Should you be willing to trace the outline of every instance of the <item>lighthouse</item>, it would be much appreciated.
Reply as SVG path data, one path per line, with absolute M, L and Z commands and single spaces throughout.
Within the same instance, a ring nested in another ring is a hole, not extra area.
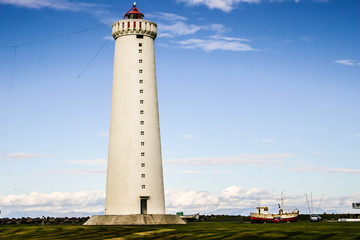
M 105 215 L 91 217 L 84 225 L 129 225 L 152 224 L 184 224 L 185 222 L 176 215 L 165 215 L 165 208 L 163 176 L 161 150 L 156 75 L 154 41 L 157 35 L 157 25 L 153 22 L 144 20 L 144 16 L 134 3 L 132 8 L 123 15 L 123 19 L 112 24 L 112 35 L 115 40 L 114 64 L 112 96 L 107 176 L 105 210 Z
M 110 128 L 109 150 L 108 159 L 105 215 L 132 214 L 165 214 L 163 178 L 161 153 L 159 120 L 155 65 L 154 42 L 157 35 L 157 24 L 143 19 L 144 15 L 138 11 L 135 2 L 133 6 L 124 16 L 124 20 L 113 23 L 112 34 L 115 40 L 114 70 Z

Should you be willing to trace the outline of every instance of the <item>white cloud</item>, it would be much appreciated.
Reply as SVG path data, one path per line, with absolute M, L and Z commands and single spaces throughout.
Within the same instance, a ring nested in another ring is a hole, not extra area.
M 247 42 L 251 41 L 249 39 L 241 38 L 227 37 L 219 35 L 214 35 L 210 37 L 213 39 L 221 40 L 232 41 L 243 41 Z
M 310 36 L 301 36 L 301 40 L 305 41 L 306 42 L 312 42 L 316 40 L 316 37 Z
M 243 43 L 238 40 L 215 39 L 212 38 L 208 39 L 200 39 L 192 38 L 194 39 L 189 39 L 177 42 L 180 46 L 181 47 L 187 49 L 194 49 L 199 48 L 209 52 L 216 50 L 241 51 L 253 51 L 257 49 L 254 49 L 248 44 Z
M 66 0 L 0 0 L 0 4 L 6 4 L 13 5 L 19 7 L 38 9 L 45 8 L 67 11 L 82 11 L 86 10 L 90 8 L 98 7 L 101 5 L 90 3 L 77 2 L 73 2 Z
M 278 167 L 276 168 L 284 169 L 292 171 L 312 172 L 316 172 L 333 173 L 360 173 L 360 169 L 356 169 L 338 168 L 329 168 L 318 166 L 306 166 L 302 167 Z
M 11 159 L 25 159 L 42 158 L 40 159 L 48 158 L 52 158 L 55 156 L 51 156 L 37 153 L 13 153 L 5 155 L 6 158 Z
M 195 175 L 204 174 L 204 171 L 192 170 L 185 170 L 180 173 L 187 174 L 191 174 Z
M 269 2 L 285 2 L 292 1 L 296 3 L 300 3 L 301 0 L 177 0 L 178 3 L 184 3 L 189 6 L 198 6 L 202 5 L 207 7 L 210 9 L 217 9 L 221 10 L 225 12 L 229 12 L 236 8 L 239 5 L 243 3 L 254 4 L 252 3 Z M 326 2 L 329 0 L 314 0 L 312 1 L 319 2 Z
M 326 171 L 330 172 L 331 173 L 360 173 L 360 169 L 354 169 L 338 168 L 334 168 L 332 169 L 327 169 Z
M 360 62 L 358 62 L 354 60 L 349 59 L 345 59 L 343 60 L 335 60 L 335 64 L 336 63 L 348 66 L 359 66 L 360 64 Z
M 91 14 L 101 22 L 105 24 L 110 24 L 115 21 L 119 19 L 119 15 L 111 12 L 108 10 L 106 5 L 97 4 L 95 3 L 81 2 L 65 0 L 0 0 L 0 4 L 4 4 L 11 5 L 18 7 L 33 9 L 42 9 L 44 8 L 61 11 L 80 12 L 85 12 Z
M 324 152 L 318 151 L 313 151 L 312 154 L 324 154 Z
M 79 212 L 98 212 L 104 210 L 105 194 L 100 191 L 82 191 L 74 193 L 62 192 L 44 193 L 32 192 L 29 194 L 22 194 L 16 195 L 0 196 L 0 204 L 5 212 L 10 212 L 14 208 L 18 211 L 25 211 L 58 212 L 58 213 L 74 211 Z
M 211 173 L 218 174 L 232 174 L 237 172 L 234 171 L 220 170 L 215 170 L 211 171 Z
M 272 212 L 276 212 L 278 203 L 280 202 L 280 193 L 272 193 L 266 190 L 253 188 L 249 189 L 245 189 L 240 186 L 234 185 L 228 187 L 217 193 L 213 193 L 206 191 L 182 190 L 165 190 L 166 208 L 167 213 L 174 213 L 179 211 L 183 211 L 187 214 L 195 213 L 208 214 L 216 213 L 217 214 L 229 213 L 247 215 L 255 209 L 260 199 L 262 206 L 268 206 Z M 78 212 L 86 212 L 90 214 L 104 211 L 105 205 L 105 193 L 101 191 L 80 191 L 75 193 L 63 192 L 43 193 L 33 192 L 26 194 L 0 196 L 0 205 L 2 209 L 3 216 L 14 210 L 23 212 L 30 211 L 37 211 L 46 216 L 46 212 L 59 213 L 65 213 L 73 211 Z M 355 192 L 354 194 L 334 197 L 324 197 L 321 206 L 321 211 L 333 210 L 346 213 L 352 211 L 351 206 L 352 202 L 356 202 L 360 198 L 360 194 Z M 286 194 L 284 203 L 285 209 L 298 208 L 303 215 L 308 212 L 305 198 L 303 194 L 294 194 L 290 195 Z M 314 203 L 320 202 L 320 196 L 313 196 Z
M 101 131 L 103 132 L 98 132 L 92 135 L 97 136 L 109 136 L 109 131 Z M 111 38 L 109 37 L 108 37 L 109 39 Z
M 262 0 L 177 0 L 177 2 L 182 3 L 184 3 L 190 6 L 194 6 L 203 5 L 207 6 L 210 9 L 217 9 L 221 10 L 225 12 L 229 12 L 235 8 L 239 3 L 258 3 Z
M 278 164 L 283 163 L 285 159 L 291 158 L 292 156 L 291 154 L 277 153 L 270 154 L 243 154 L 238 156 L 222 157 L 195 158 L 173 159 L 169 159 L 164 161 L 165 164 L 172 165 L 189 165 L 202 166 L 223 165 L 238 165 L 261 166 L 267 166 L 271 164 Z
M 187 19 L 186 17 L 182 16 L 172 13 L 160 12 L 155 13 L 157 14 L 148 14 L 146 15 L 147 17 L 159 19 L 164 20 L 168 22 L 171 21 L 171 22 L 176 21 L 186 21 Z
M 193 35 L 201 31 L 204 32 L 210 32 L 216 35 L 212 35 L 205 38 L 203 33 L 201 38 L 193 38 L 187 39 L 180 41 L 174 41 L 172 46 L 177 46 L 173 44 L 177 44 L 181 48 L 190 49 L 194 49 L 199 48 L 209 52 L 215 50 L 243 51 L 252 51 L 256 50 L 251 47 L 247 42 L 251 41 L 249 39 L 233 37 L 228 37 L 221 35 L 224 33 L 231 30 L 222 24 L 212 24 L 207 26 L 199 25 L 189 24 L 185 22 L 186 18 L 175 14 L 168 13 L 164 13 L 160 18 L 168 15 L 170 20 L 166 21 L 166 24 L 162 23 L 158 23 L 158 37 L 164 37 L 171 38 L 181 36 Z M 171 24 L 167 23 L 171 22 Z
M 275 143 L 275 140 L 271 139 L 262 139 L 257 142 L 268 143 Z
M 224 25 L 222 24 L 214 24 L 210 25 L 209 29 L 213 31 L 217 34 L 221 34 L 225 32 L 229 32 L 227 31 L 231 30 Z
M 266 206 L 270 207 L 270 211 L 275 212 L 277 211 L 277 204 L 280 203 L 280 193 L 272 193 L 266 190 L 253 188 L 247 190 L 235 185 L 224 189 L 219 193 L 213 193 L 205 191 L 196 191 L 190 190 L 186 191 L 170 190 L 165 190 L 166 198 L 166 206 L 167 212 L 174 213 L 181 210 L 188 214 L 200 212 L 202 214 L 209 214 L 216 213 L 220 214 L 225 213 L 241 214 L 246 215 L 255 210 L 260 200 L 262 206 Z M 354 193 L 356 194 L 343 196 L 327 198 L 325 197 L 320 207 L 322 211 L 331 210 L 335 210 L 341 212 L 347 212 L 351 211 L 351 203 L 358 200 L 360 193 Z M 305 197 L 303 194 L 295 194 L 291 195 L 285 195 L 284 201 L 285 209 L 289 209 L 298 208 L 303 214 L 308 212 Z M 313 197 L 313 201 L 316 203 L 320 201 L 320 197 Z
M 184 134 L 180 135 L 181 138 L 190 139 L 196 138 L 195 137 L 195 135 L 189 134 Z
M 70 159 L 63 162 L 66 163 L 80 165 L 106 165 L 107 163 L 107 159 L 97 159 L 81 160 L 74 159 Z
M 193 34 L 197 32 L 203 28 L 204 27 L 192 24 L 189 25 L 181 21 L 180 21 L 171 25 L 167 25 L 159 23 L 158 26 L 159 34 L 158 32 L 159 37 L 172 37 L 186 35 Z
M 106 131 L 98 133 L 100 136 L 108 136 L 109 135 L 109 131 Z M 111 36 L 104 36 L 103 39 L 106 40 L 113 40 L 115 39 Z
M 82 175 L 97 174 L 104 174 L 106 173 L 106 169 L 66 169 L 64 170 L 51 170 L 51 172 L 56 173 L 63 173 L 78 174 Z

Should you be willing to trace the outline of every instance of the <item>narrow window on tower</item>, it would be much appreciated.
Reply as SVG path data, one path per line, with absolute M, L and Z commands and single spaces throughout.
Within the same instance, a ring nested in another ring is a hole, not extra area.
M 144 102 L 144 100 L 140 100 L 140 104 L 143 104 Z
M 144 114 L 144 110 L 140 110 L 140 114 Z
M 143 60 L 141 59 L 139 59 L 139 63 L 142 63 Z
M 141 167 L 145 167 L 145 163 L 141 163 Z
M 142 47 L 142 43 L 139 43 L 139 47 Z
M 141 174 L 141 178 L 145 178 L 145 174 Z
M 144 146 L 145 143 L 143 142 L 141 142 L 141 146 Z
M 142 49 L 139 49 L 139 53 L 142 53 Z
M 143 80 L 139 80 L 139 83 L 142 84 L 143 82 Z
M 142 39 L 143 37 L 143 35 L 138 35 L 136 36 L 138 39 Z
M 140 89 L 140 93 L 143 93 L 143 89 Z
M 144 131 L 141 131 L 141 135 L 144 135 Z
M 145 156 L 145 152 L 141 152 L 141 156 Z
M 142 185 L 142 189 L 145 189 L 145 185 Z
M 143 70 L 141 69 L 139 69 L 139 73 L 143 73 Z
M 140 124 L 143 125 L 144 125 L 144 121 L 140 121 Z

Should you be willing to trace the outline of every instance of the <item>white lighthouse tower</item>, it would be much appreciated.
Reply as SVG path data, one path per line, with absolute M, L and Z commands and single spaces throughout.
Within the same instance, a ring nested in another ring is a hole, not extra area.
M 165 214 L 164 191 L 160 139 L 158 106 L 156 80 L 154 46 L 154 40 L 157 35 L 157 24 L 143 19 L 143 14 L 139 12 L 135 5 L 124 15 L 124 19 L 113 24 L 112 34 L 115 40 L 115 48 L 112 105 L 111 110 L 110 136 L 108 162 L 105 215 L 134 214 Z
M 112 34 L 115 40 L 114 70 L 113 81 L 109 147 L 107 174 L 105 216 L 94 216 L 84 225 L 106 225 L 159 224 L 185 224 L 177 215 L 165 215 L 165 207 L 159 121 L 154 46 L 154 41 L 157 35 L 157 24 L 143 19 L 144 15 L 139 11 L 134 3 L 133 7 L 124 15 L 123 19 L 112 24 Z

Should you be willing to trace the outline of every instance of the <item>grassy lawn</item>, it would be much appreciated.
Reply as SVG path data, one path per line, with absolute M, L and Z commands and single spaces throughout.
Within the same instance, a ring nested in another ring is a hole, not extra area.
M 337 222 L 333 223 L 314 223 L 302 222 L 286 224 L 253 224 L 229 222 L 207 222 L 205 223 L 190 223 L 186 225 L 152 226 L 92 226 L 70 225 L 59 225 L 33 226 L 27 225 L 0 225 L 0 239 L 360 239 L 360 223 L 341 223 Z

